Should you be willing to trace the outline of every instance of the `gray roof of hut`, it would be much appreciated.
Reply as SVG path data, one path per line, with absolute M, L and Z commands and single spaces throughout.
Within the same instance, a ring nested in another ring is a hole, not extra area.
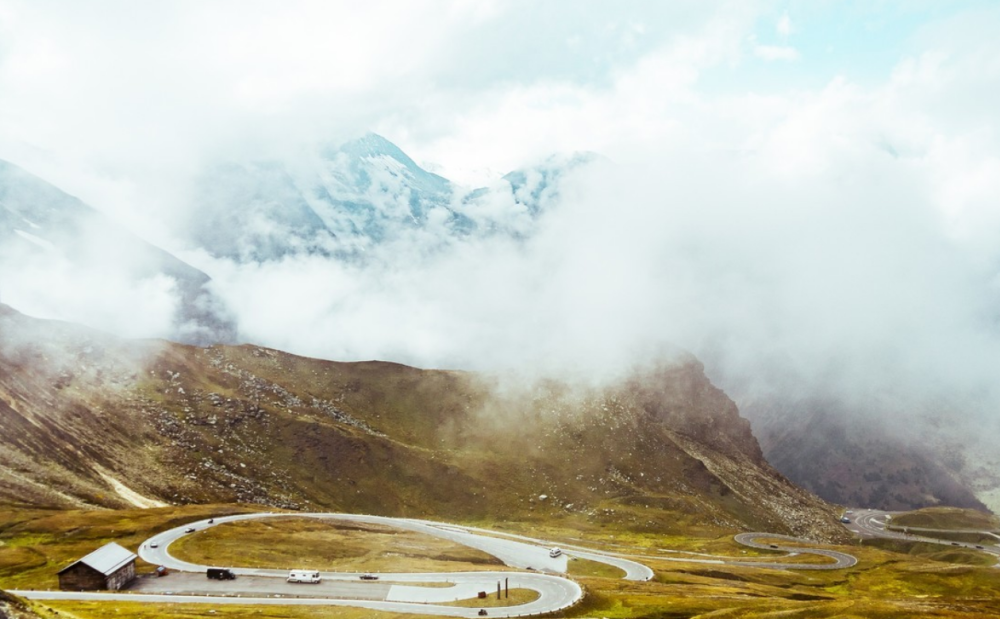
M 105 575 L 110 575 L 138 557 L 136 555 L 118 544 L 111 542 L 87 555 L 79 560 L 62 569 L 59 573 L 61 573 L 80 563 L 82 563 Z

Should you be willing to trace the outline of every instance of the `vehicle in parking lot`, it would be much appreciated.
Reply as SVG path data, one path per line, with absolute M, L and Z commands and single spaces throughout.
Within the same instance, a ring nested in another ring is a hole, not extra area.
M 287 582 L 292 583 L 302 583 L 317 584 L 321 582 L 320 572 L 312 570 L 292 570 L 287 578 Z

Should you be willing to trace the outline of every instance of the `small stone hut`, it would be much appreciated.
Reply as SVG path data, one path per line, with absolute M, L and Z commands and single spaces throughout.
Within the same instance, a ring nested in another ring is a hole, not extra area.
M 81 559 L 62 569 L 58 574 L 60 589 L 70 591 L 93 590 L 117 590 L 126 586 L 135 578 L 136 572 L 135 563 L 137 556 L 121 546 L 112 542 L 87 555 Z

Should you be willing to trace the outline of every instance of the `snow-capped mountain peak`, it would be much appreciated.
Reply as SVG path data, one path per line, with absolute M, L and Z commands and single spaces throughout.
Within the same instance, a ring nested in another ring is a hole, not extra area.
M 282 161 L 262 161 L 219 166 L 201 178 L 192 228 L 192 243 L 214 255 L 238 260 L 267 261 L 305 253 L 360 260 L 370 248 L 418 233 L 424 242 L 443 243 L 470 235 L 507 233 L 523 236 L 542 209 L 541 204 L 554 193 L 564 172 L 589 160 L 589 156 L 549 159 L 539 167 L 512 172 L 504 181 L 469 193 L 441 176 L 425 170 L 395 144 L 381 136 L 371 133 L 349 142 L 321 147 L 308 165 L 291 165 Z

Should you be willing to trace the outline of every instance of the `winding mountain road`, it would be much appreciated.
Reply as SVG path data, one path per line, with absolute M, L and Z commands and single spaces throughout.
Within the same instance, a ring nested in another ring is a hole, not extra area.
M 797 546 L 786 546 L 779 544 L 758 542 L 757 539 L 781 540 L 802 543 L 810 543 L 806 540 L 784 535 L 761 533 L 743 533 L 734 537 L 735 541 L 746 546 L 760 549 L 777 550 L 791 553 L 816 555 L 833 559 L 834 563 L 806 563 L 754 562 L 747 561 L 741 562 L 727 562 L 731 565 L 739 565 L 753 567 L 765 567 L 775 569 L 829 570 L 850 568 L 857 564 L 857 560 L 854 556 L 837 551 Z
M 1000 567 L 1000 546 L 993 544 L 981 544 L 941 539 L 926 535 L 920 535 L 908 532 L 913 531 L 924 533 L 977 533 L 992 536 L 997 536 L 989 531 L 936 529 L 908 527 L 901 527 L 903 531 L 891 529 L 889 523 L 893 515 L 900 513 L 868 509 L 853 509 L 846 512 L 851 522 L 845 524 L 845 528 L 864 538 L 879 538 L 903 540 L 913 542 L 922 542 L 942 545 L 962 547 L 990 554 L 998 558 L 997 566 Z
M 219 582 L 198 578 L 186 580 L 152 579 L 142 592 L 13 591 L 17 594 L 30 599 L 232 604 L 305 605 L 344 605 L 386 611 L 477 618 L 480 609 L 446 605 L 481 593 L 495 591 L 501 582 L 511 587 L 537 591 L 537 600 L 516 606 L 490 608 L 489 613 L 494 616 L 517 617 L 555 612 L 576 604 L 584 594 L 579 584 L 562 576 L 571 557 L 606 563 L 623 570 L 625 580 L 648 581 L 655 575 L 651 569 L 626 555 L 567 545 L 560 557 L 550 557 L 551 542 L 519 535 L 425 520 L 336 513 L 254 513 L 219 517 L 186 524 L 155 535 L 142 544 L 137 552 L 144 561 L 180 572 L 204 574 L 208 567 L 179 559 L 169 554 L 169 544 L 189 534 L 231 522 L 272 518 L 309 518 L 383 525 L 439 537 L 486 552 L 502 560 L 508 566 L 530 571 L 494 571 L 438 573 L 383 573 L 380 581 L 369 583 L 360 580 L 360 573 L 321 571 L 321 585 L 290 585 L 284 582 L 289 570 L 230 567 L 241 579 Z M 780 551 L 815 554 L 834 559 L 833 563 L 783 563 L 767 561 L 735 561 L 725 557 L 690 561 L 775 569 L 840 569 L 856 565 L 855 557 L 834 551 L 793 546 L 777 546 Z M 749 547 L 772 549 L 776 546 L 759 542 L 761 538 L 809 543 L 793 537 L 764 533 L 737 534 L 736 541 Z
M 428 534 L 481 550 L 502 560 L 506 565 L 524 569 L 531 568 L 535 573 L 501 571 L 437 573 L 394 573 L 381 575 L 393 582 L 384 600 L 351 600 L 351 605 L 375 609 L 463 617 L 476 617 L 479 609 L 442 605 L 461 599 L 475 598 L 480 591 L 495 591 L 498 584 L 509 578 L 511 587 L 532 589 L 540 594 L 535 601 L 514 607 L 505 607 L 494 611 L 505 616 L 523 616 L 557 611 L 572 605 L 582 597 L 582 588 L 572 580 L 540 572 L 562 573 L 566 568 L 567 557 L 551 558 L 547 547 L 511 540 L 474 534 L 459 526 L 426 521 L 351 514 L 311 513 L 292 514 L 282 513 L 265 513 L 218 517 L 211 522 L 204 520 L 163 532 L 151 538 L 139 548 L 139 555 L 143 560 L 175 570 L 203 573 L 208 567 L 179 560 L 168 553 L 168 546 L 192 528 L 198 531 L 230 522 L 254 519 L 300 517 L 383 525 Z M 260 576 L 285 579 L 289 570 L 235 567 L 233 571 L 240 576 Z M 360 573 L 350 573 L 321 571 L 323 581 L 359 581 Z M 408 583 L 439 583 L 451 585 L 446 587 L 432 587 L 401 584 Z M 300 604 L 300 598 L 283 598 L 285 603 Z M 304 585 L 303 593 L 310 590 L 310 585 Z

